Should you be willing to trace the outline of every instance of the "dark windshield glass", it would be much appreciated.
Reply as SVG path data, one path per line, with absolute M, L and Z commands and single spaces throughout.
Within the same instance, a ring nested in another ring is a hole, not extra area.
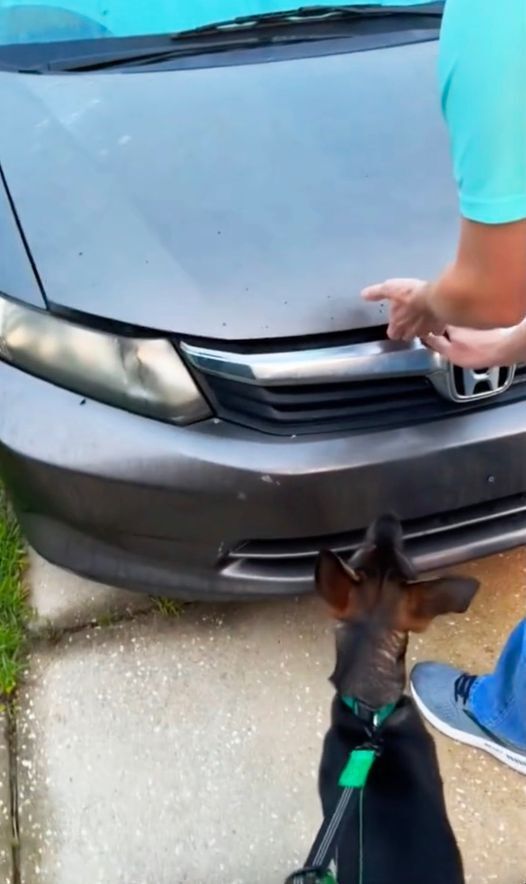
M 282 0 L 66 0 L 60 3 L 49 0 L 0 0 L 0 45 L 4 45 L 94 40 L 110 37 L 131 37 L 174 33 L 241 16 L 257 15 L 291 9 L 295 5 Z M 423 0 L 379 0 L 374 6 L 418 6 Z M 352 6 L 370 6 L 372 0 L 353 0 Z M 305 9 L 310 4 L 301 4 Z

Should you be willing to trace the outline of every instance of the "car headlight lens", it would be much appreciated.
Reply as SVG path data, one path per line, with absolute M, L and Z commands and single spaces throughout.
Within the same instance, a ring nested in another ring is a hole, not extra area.
M 34 309 L 0 297 L 0 358 L 30 373 L 85 396 L 135 412 L 177 424 L 185 424 L 206 418 L 210 415 L 210 409 L 172 344 L 164 339 L 121 336 L 92 329 L 58 318 L 43 310 Z

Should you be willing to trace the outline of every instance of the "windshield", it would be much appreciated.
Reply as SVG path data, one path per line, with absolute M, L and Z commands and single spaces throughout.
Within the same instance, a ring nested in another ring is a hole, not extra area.
M 248 16 L 288 10 L 295 5 L 285 0 L 67 0 L 60 2 L 48 0 L 0 0 L 0 45 L 16 45 L 99 39 L 110 37 L 131 37 L 174 33 L 241 16 Z M 352 6 L 419 6 L 423 0 L 377 0 L 372 5 L 370 0 L 352 0 Z M 302 8 L 308 8 L 308 4 L 302 4 Z

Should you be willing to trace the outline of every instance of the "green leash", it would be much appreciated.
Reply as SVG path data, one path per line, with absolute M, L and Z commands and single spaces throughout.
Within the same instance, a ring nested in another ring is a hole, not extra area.
M 395 709 L 396 703 L 385 706 L 378 710 L 370 710 L 354 698 L 342 698 L 344 703 L 363 721 L 370 734 L 370 741 L 352 751 L 339 777 L 340 796 L 332 813 L 325 817 L 308 856 L 304 867 L 286 878 L 285 884 L 337 884 L 337 880 L 329 868 L 336 853 L 339 833 L 344 819 L 353 807 L 357 805 L 359 832 L 359 857 L 358 884 L 364 884 L 364 862 L 363 821 L 364 792 L 371 770 L 380 751 L 375 739 L 377 732 Z M 364 720 L 365 714 L 369 720 Z
M 358 809 L 359 831 L 359 859 L 358 884 L 364 884 L 364 851 L 363 828 L 363 808 L 365 787 L 372 767 L 377 756 L 377 752 L 372 748 L 355 749 L 350 755 L 348 761 L 340 776 L 339 786 L 346 789 L 359 789 L 359 805 Z M 332 878 L 326 884 L 337 884 L 336 879 Z

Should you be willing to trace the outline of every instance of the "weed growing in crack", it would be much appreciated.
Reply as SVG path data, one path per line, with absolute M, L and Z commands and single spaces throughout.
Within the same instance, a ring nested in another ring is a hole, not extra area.
M 172 618 L 180 617 L 184 608 L 184 603 L 165 597 L 154 597 L 153 599 L 154 609 L 164 617 L 174 617 Z
M 104 628 L 111 626 L 117 623 L 122 619 L 123 619 L 123 615 L 116 611 L 109 610 L 98 615 L 95 622 L 97 626 Z

